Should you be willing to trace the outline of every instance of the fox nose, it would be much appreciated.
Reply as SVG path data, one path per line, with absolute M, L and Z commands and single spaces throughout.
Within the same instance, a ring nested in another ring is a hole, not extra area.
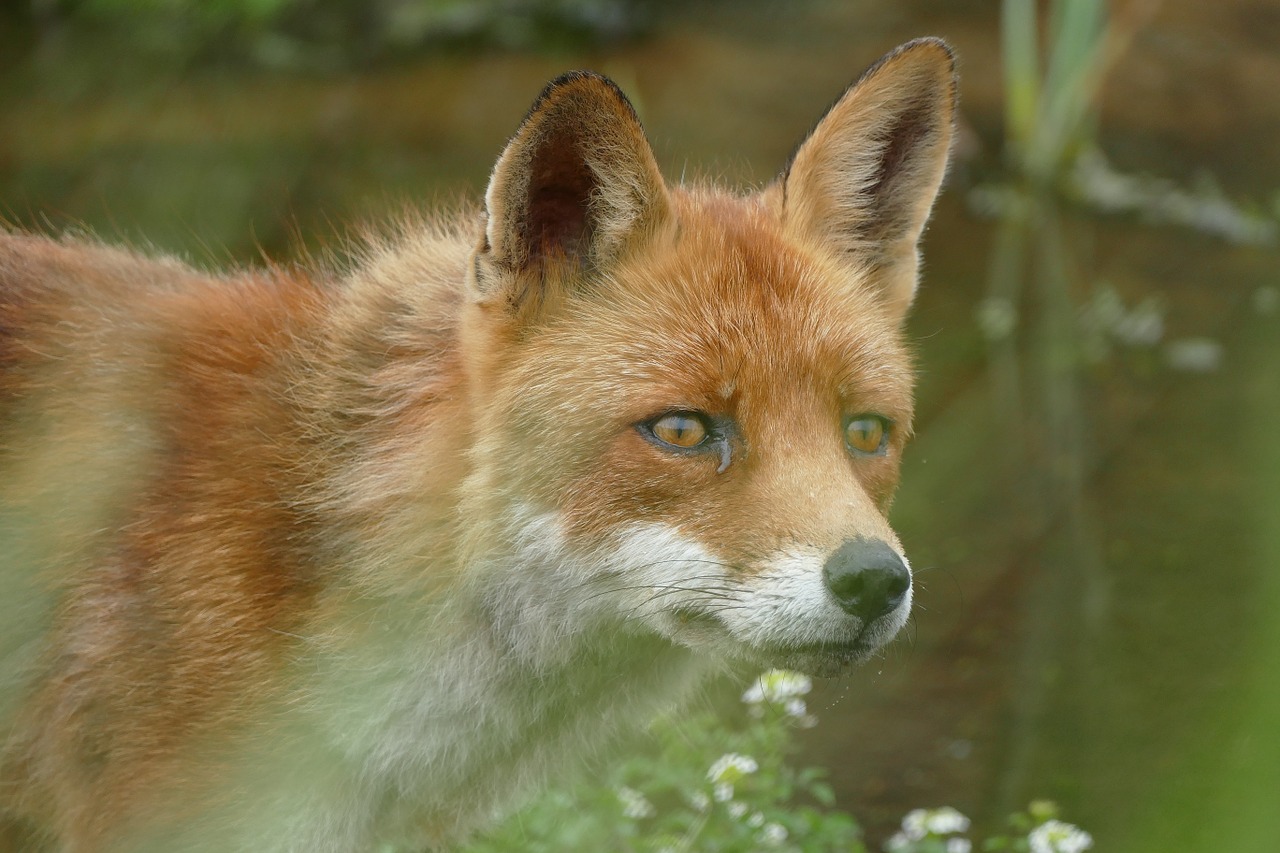
M 910 573 L 902 558 L 886 542 L 876 539 L 857 538 L 845 541 L 825 562 L 823 572 L 825 584 L 844 611 L 861 619 L 865 625 L 895 609 L 903 600 L 911 586 Z

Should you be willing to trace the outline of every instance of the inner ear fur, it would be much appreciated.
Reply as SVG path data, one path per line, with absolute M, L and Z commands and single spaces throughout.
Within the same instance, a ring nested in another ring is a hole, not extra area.
M 785 228 L 799 238 L 816 241 L 859 268 L 870 269 L 888 307 L 899 316 L 905 315 L 914 295 L 918 271 L 918 244 L 946 171 L 956 114 L 957 88 L 954 54 L 942 40 L 927 37 L 904 44 L 875 63 L 826 113 L 796 151 L 781 178 Z
M 601 269 L 613 262 L 666 218 L 669 206 L 665 184 L 631 104 L 614 83 L 592 72 L 574 71 L 553 80 L 541 94 L 496 163 L 486 194 L 486 234 L 482 251 L 502 272 L 525 280 L 517 292 L 526 293 L 550 279 Z

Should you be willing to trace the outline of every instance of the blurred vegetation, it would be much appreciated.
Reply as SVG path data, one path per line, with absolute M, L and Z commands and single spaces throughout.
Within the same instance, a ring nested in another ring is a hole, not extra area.
M 471 50 L 494 48 L 552 50 L 628 40 L 647 32 L 655 0 L 198 0 L 22 0 L 8 12 L 21 27 L 38 31 L 85 30 L 126 38 L 129 45 L 200 61 L 226 59 L 255 62 L 266 66 L 303 69 L 345 67 L 401 55 L 426 47 Z
M 1009 153 L 1017 166 L 1034 179 L 1043 180 L 1053 178 L 1093 132 L 1093 109 L 1112 51 L 1107 42 L 1118 30 L 1108 18 L 1107 0 L 1054 0 L 1048 6 L 1047 21 L 1041 21 L 1040 5 L 1032 0 L 1003 0 L 1001 36 L 1005 78 L 1005 118 Z
M 1129 214 L 1154 223 L 1184 226 L 1240 244 L 1273 245 L 1279 232 L 1280 201 L 1275 211 L 1231 201 L 1208 176 L 1187 189 L 1155 176 L 1126 174 L 1111 167 L 1098 142 L 1101 91 L 1107 75 L 1157 8 L 1158 0 L 1049 0 L 1048 4 L 1029 0 L 1001 0 L 1001 46 L 1004 75 L 1005 154 L 1009 166 L 1034 192 L 1057 191 L 1100 212 Z M 1026 187 L 1013 193 L 979 190 L 974 208 L 1007 219 L 1018 219 L 1025 204 Z

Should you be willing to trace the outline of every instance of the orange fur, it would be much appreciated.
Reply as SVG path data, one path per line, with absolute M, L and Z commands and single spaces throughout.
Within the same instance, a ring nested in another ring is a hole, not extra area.
M 383 844 L 444 846 L 507 808 L 546 775 L 686 692 L 709 669 L 779 663 L 827 671 L 858 661 L 893 636 L 910 606 L 909 575 L 886 517 L 911 419 L 911 369 L 900 326 L 915 285 L 917 244 L 945 166 L 954 110 L 952 58 L 940 41 L 918 40 L 886 57 L 831 109 L 775 184 L 754 195 L 664 184 L 629 103 L 603 77 L 572 73 L 548 86 L 497 163 L 482 212 L 407 224 L 394 237 L 372 240 L 349 274 L 276 269 L 220 276 L 90 243 L 0 234 L 0 548 L 0 733 L 0 838 L 51 851 L 364 850 Z M 709 437 L 689 452 L 656 441 L 648 425 L 670 411 L 702 419 Z M 891 430 L 881 452 L 857 454 L 843 443 L 844 423 L 859 415 L 881 419 Z M 889 570 L 859 563 L 869 541 Z M 900 584 L 889 592 L 864 592 L 871 579 Z

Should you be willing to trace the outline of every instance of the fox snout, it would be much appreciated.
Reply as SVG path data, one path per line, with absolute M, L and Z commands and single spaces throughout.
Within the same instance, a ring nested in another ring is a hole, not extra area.
M 877 619 L 892 612 L 901 605 L 911 587 L 911 574 L 904 561 L 892 547 L 882 540 L 858 537 L 848 540 L 832 553 L 823 565 L 823 579 L 827 589 L 845 612 L 860 619 L 863 625 L 869 625 Z

